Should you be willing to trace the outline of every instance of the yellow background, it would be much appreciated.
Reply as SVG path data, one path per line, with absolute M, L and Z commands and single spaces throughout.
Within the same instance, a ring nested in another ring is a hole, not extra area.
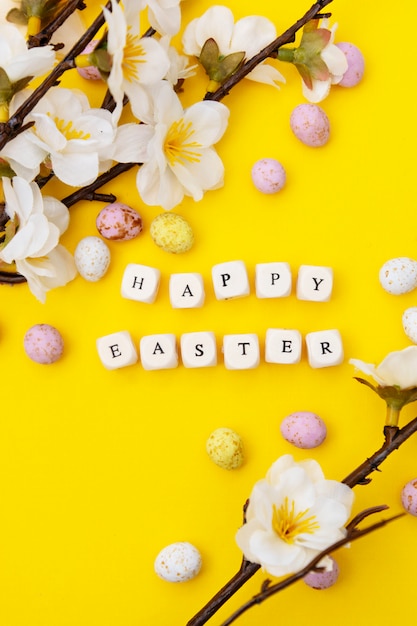
M 1 286 L 0 341 L 2 392 L 0 431 L 0 625 L 10 626 L 183 626 L 239 567 L 241 556 L 233 538 L 242 518 L 242 507 L 254 484 L 280 455 L 291 452 L 297 460 L 315 457 L 329 478 L 341 479 L 381 445 L 385 408 L 382 400 L 354 380 L 350 357 L 378 363 L 388 352 L 411 345 L 400 324 L 403 310 L 417 304 L 417 295 L 390 296 L 380 286 L 377 275 L 383 262 L 397 256 L 417 257 L 414 148 L 417 140 L 413 93 L 415 46 L 408 27 L 416 21 L 415 2 L 401 1 L 388 11 L 375 1 L 355 5 L 345 0 L 335 0 L 328 8 L 339 25 L 336 40 L 356 43 L 366 58 L 366 74 L 361 84 L 353 89 L 334 88 L 322 105 L 331 122 L 331 141 L 321 149 L 306 148 L 292 135 L 288 121 L 293 108 L 303 102 L 300 79 L 293 66 L 278 65 L 288 80 L 280 91 L 244 80 L 223 102 L 230 108 L 230 127 L 217 147 L 226 167 L 225 186 L 196 203 L 188 198 L 174 210 L 187 218 L 196 235 L 193 250 L 179 257 L 165 253 L 152 243 L 148 227 L 161 208 L 143 206 L 135 190 L 133 170 L 104 188 L 137 209 L 144 219 L 144 232 L 135 241 L 109 244 L 113 260 L 106 276 L 95 284 L 78 277 L 69 285 L 49 293 L 44 306 L 35 300 L 26 286 Z M 336 553 L 341 572 L 338 584 L 326 591 L 315 591 L 300 582 L 245 614 L 237 623 L 242 625 L 321 624 L 411 623 L 414 610 L 417 519 L 408 516 Z M 304 352 L 301 364 L 284 366 L 262 363 L 253 371 L 226 371 L 219 348 L 225 333 L 257 332 L 263 351 L 265 330 L 270 327 L 291 327 L 303 333 L 330 328 L 341 330 L 346 356 L 342 366 L 313 370 Z M 218 342 L 220 362 L 215 368 L 145 371 L 140 364 L 109 372 L 100 363 L 95 346 L 97 337 L 127 329 L 137 344 L 144 334 L 214 330 Z M 335 277 L 334 295 L 328 303 L 301 302 L 294 295 L 278 300 L 257 300 L 253 287 L 255 264 L 281 260 L 291 264 L 294 281 L 301 264 L 332 266 Z M 368 506 L 388 504 L 392 515 L 401 511 L 400 492 L 405 482 L 417 476 L 417 440 L 411 439 L 384 464 L 368 486 L 355 488 L 354 514 Z M 175 541 L 190 541 L 203 553 L 202 573 L 186 584 L 173 584 L 160 580 L 153 571 L 154 558 L 163 547 Z M 280 420 L 295 410 L 315 410 L 328 425 L 328 438 L 319 448 L 305 451 L 294 448 L 280 437 Z M 32 363 L 23 351 L 23 335 L 35 323 L 48 323 L 58 327 L 65 341 L 64 358 L 49 367 Z M 243 259 L 249 271 L 253 291 L 247 298 L 219 303 L 214 297 L 210 277 L 213 264 Z M 120 298 L 120 283 L 125 266 L 132 262 L 158 267 L 162 275 L 160 293 L 152 306 Z M 246 461 L 241 469 L 228 472 L 212 464 L 205 451 L 206 438 L 215 428 L 224 426 L 235 429 L 244 440 Z M 203 309 L 175 311 L 170 304 L 167 289 L 170 272 L 201 272 L 208 293 Z M 255 12 L 269 17 L 281 33 L 311 6 L 304 0 L 279 2 L 228 1 L 236 19 Z M 254 189 L 249 174 L 254 161 L 268 156 L 280 160 L 287 171 L 287 185 L 278 195 L 266 196 Z M 71 209 L 71 226 L 62 241 L 72 253 L 81 237 L 96 235 L 95 218 L 102 204 L 82 202 Z M 260 571 L 209 623 L 218 624 L 259 589 L 265 576 Z M 105 88 L 70 74 L 62 82 L 86 90 L 93 105 L 100 104 Z M 201 71 L 186 87 L 183 103 L 190 104 L 204 96 L 205 77 Z M 196 0 L 182 3 L 184 23 L 202 14 L 211 2 Z M 47 190 L 62 199 L 69 190 L 53 184 Z M 415 405 L 403 410 L 402 425 L 416 413 Z M 88 1 L 88 17 L 96 17 L 100 4 Z

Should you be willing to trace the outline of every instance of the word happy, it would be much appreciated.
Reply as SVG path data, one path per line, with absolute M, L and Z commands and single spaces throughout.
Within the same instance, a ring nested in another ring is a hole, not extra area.
M 213 332 L 202 331 L 182 334 L 179 343 L 172 333 L 147 335 L 140 338 L 139 353 L 128 331 L 121 331 L 97 339 L 96 345 L 101 361 L 106 368 L 112 370 L 135 364 L 139 358 L 144 369 L 153 370 L 174 368 L 178 366 L 180 357 L 183 365 L 188 368 L 212 367 L 218 364 L 217 340 Z M 253 369 L 259 365 L 261 358 L 260 342 L 256 333 L 224 335 L 221 349 L 225 368 L 232 370 Z M 264 358 L 267 363 L 284 364 L 295 364 L 301 360 L 303 343 L 301 333 L 296 329 L 270 328 L 266 331 L 264 345 Z M 122 278 L 121 293 L 125 298 L 148 303 L 154 302 L 159 289 L 160 273 L 156 268 L 138 264 L 128 264 Z M 340 364 L 344 357 L 342 341 L 339 331 L 333 329 L 308 333 L 305 337 L 309 365 L 314 368 L 321 368 Z M 250 288 L 247 270 L 242 260 L 215 265 L 212 269 L 212 279 L 215 296 L 219 301 L 249 295 Z M 288 263 L 275 262 L 258 264 L 255 269 L 255 287 L 257 298 L 280 298 L 290 295 L 292 288 L 292 274 Z M 325 301 L 330 299 L 333 286 L 333 270 L 327 267 L 303 265 L 299 269 L 296 288 L 297 297 L 302 300 Z M 183 273 L 170 275 L 169 290 L 171 304 L 175 308 L 194 308 L 203 306 L 205 298 L 204 282 L 201 275 L 196 273 Z

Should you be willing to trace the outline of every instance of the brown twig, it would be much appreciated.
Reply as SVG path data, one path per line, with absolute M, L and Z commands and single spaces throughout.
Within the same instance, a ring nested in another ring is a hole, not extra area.
M 64 8 L 60 11 L 50 23 L 38 33 L 29 37 L 28 44 L 28 48 L 46 46 L 50 41 L 53 35 L 75 10 L 82 10 L 86 8 L 86 6 L 83 0 L 68 0 L 65 4 Z

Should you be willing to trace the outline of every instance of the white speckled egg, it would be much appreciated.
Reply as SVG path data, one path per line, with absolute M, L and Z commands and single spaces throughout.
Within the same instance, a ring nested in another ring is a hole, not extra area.
M 143 226 L 142 219 L 138 212 L 129 206 L 120 202 L 117 202 L 106 205 L 98 214 L 96 220 L 96 227 L 101 236 L 108 240 L 119 241 L 125 241 L 130 240 L 136 237 L 141 233 Z
M 155 559 L 154 568 L 157 575 L 164 580 L 171 582 L 185 582 L 195 577 L 200 571 L 202 564 L 202 559 L 200 553 L 195 546 L 188 542 L 177 542 L 169 545 L 162 549 Z
M 311 571 L 305 576 L 304 575 L 303 581 L 310 587 L 314 589 L 321 590 L 326 589 L 330 587 L 335 584 L 339 576 L 339 567 L 337 563 L 333 557 L 329 556 L 328 558 L 331 562 L 331 568 L 325 570 Z
M 399 257 L 397 258 L 391 259 L 384 263 L 379 272 L 379 281 L 384 290 L 393 295 L 399 295 L 407 293 L 411 291 L 417 287 L 417 261 L 407 257 Z
M 186 252 L 191 249 L 194 242 L 194 235 L 191 227 L 187 221 L 180 215 L 171 212 L 167 212 L 159 215 L 152 220 L 150 227 L 150 235 L 155 244 L 163 250 L 172 253 L 177 254 Z
M 242 465 L 244 459 L 243 448 L 243 444 L 240 436 L 232 429 L 223 427 L 213 431 L 208 438 L 206 444 L 206 450 L 210 458 L 215 464 L 224 469 L 230 470 L 238 468 Z
M 257 161 L 253 166 L 251 172 L 252 181 L 257 189 L 263 193 L 268 194 L 273 194 L 278 192 L 284 187 L 286 180 L 286 173 L 284 168 L 280 162 L 272 158 L 265 158 Z
M 324 145 L 328 142 L 330 135 L 330 122 L 324 110 L 316 104 L 307 103 L 299 105 L 293 109 L 290 118 L 290 126 L 295 136 L 304 144 L 311 147 L 320 147 Z
M 78 271 L 84 279 L 91 282 L 95 282 L 101 279 L 107 271 L 110 263 L 110 251 L 107 245 L 99 237 L 89 236 L 81 240 L 76 247 L 74 254 L 74 260 Z
M 314 448 L 320 445 L 325 439 L 327 435 L 327 429 L 323 420 L 315 413 L 308 411 L 298 411 L 287 416 L 281 421 L 280 430 L 282 435 L 286 441 L 299 448 L 306 449 Z
M 348 64 L 348 68 L 342 79 L 338 84 L 343 87 L 352 87 L 357 85 L 362 79 L 365 68 L 364 58 L 361 51 L 354 44 L 347 42 L 341 42 L 336 44 L 336 45 L 345 55 Z
M 36 324 L 29 329 L 25 334 L 24 339 L 24 349 L 28 357 L 34 361 L 41 364 L 50 364 L 55 362 L 61 358 L 63 352 L 64 344 L 62 336 L 56 328 L 48 324 Z
M 417 516 L 417 477 L 405 484 L 401 492 L 401 502 L 404 509 L 413 516 Z
M 404 311 L 402 317 L 402 321 L 403 329 L 408 338 L 414 343 L 417 344 L 417 307 L 410 307 Z

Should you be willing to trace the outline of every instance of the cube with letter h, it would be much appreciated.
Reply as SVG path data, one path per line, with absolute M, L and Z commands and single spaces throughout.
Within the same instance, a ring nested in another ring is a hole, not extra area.
M 122 280 L 121 289 L 121 293 L 122 297 L 133 300 L 148 303 L 154 303 L 159 289 L 160 277 L 160 270 L 144 265 L 131 263 L 126 266 Z

